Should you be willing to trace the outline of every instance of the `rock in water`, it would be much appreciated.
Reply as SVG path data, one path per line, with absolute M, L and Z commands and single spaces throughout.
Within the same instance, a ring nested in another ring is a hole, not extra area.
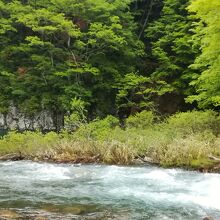
M 211 217 L 206 217 L 202 220 L 215 220 Z
M 21 216 L 17 213 L 15 211 L 9 210 L 0 210 L 0 219 L 19 219 L 20 217 L 20 219 L 23 217 Z

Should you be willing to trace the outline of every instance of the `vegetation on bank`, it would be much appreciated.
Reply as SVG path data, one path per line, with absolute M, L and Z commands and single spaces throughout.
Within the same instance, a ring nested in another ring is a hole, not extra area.
M 125 120 L 122 125 L 116 117 L 109 116 L 102 120 L 98 119 L 88 123 L 81 123 L 78 128 L 64 130 L 58 134 L 54 132 L 43 134 L 40 132 L 33 132 L 27 131 L 23 133 L 19 133 L 15 131 L 10 132 L 0 140 L 0 155 L 2 156 L 13 153 L 20 154 L 21 158 L 35 160 L 62 162 L 85 163 L 95 163 L 93 162 L 112 164 L 134 164 L 144 162 L 150 162 L 169 167 L 173 166 L 190 168 L 214 170 L 220 170 L 218 158 L 220 158 L 220 115 L 213 111 L 195 111 L 176 114 L 167 118 L 162 118 L 149 111 L 143 111 Z

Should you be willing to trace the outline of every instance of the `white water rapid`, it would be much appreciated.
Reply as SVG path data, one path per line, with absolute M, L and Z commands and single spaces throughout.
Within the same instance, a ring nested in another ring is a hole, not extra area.
M 0 220 L 1 218 L 1 210 L 8 210 L 15 213 L 23 219 L 36 219 L 40 217 L 46 219 L 92 219 L 145 220 L 202 220 L 204 217 L 209 216 L 216 220 L 220 219 L 220 174 L 205 174 L 175 169 L 164 169 L 150 166 L 142 167 L 107 166 L 103 165 L 77 165 L 38 163 L 26 161 L 18 162 L 0 162 Z

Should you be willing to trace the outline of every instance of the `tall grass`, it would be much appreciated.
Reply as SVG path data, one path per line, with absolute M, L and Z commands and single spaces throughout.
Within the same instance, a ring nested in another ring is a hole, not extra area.
M 216 112 L 210 111 L 195 111 L 182 113 L 178 113 L 162 121 L 158 121 L 158 117 L 151 112 L 144 111 L 127 119 L 125 123 L 125 128 L 120 128 L 118 119 L 110 116 L 102 120 L 96 120 L 88 124 L 83 124 L 77 131 L 73 132 L 64 131 L 59 134 L 52 132 L 45 134 L 38 132 L 27 132 L 21 133 L 15 132 L 11 132 L 0 140 L 0 155 L 15 153 L 21 153 L 26 159 L 49 160 L 59 162 L 92 163 L 96 162 L 114 164 L 131 164 L 135 162 L 137 158 L 142 158 L 149 157 L 156 163 L 166 166 L 196 167 L 209 166 L 214 166 L 216 162 L 209 159 L 210 156 L 220 157 L 220 117 Z

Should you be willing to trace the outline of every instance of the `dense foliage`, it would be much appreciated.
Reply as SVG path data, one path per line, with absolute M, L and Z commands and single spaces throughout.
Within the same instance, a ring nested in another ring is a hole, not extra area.
M 220 1 L 216 0 L 211 0 L 208 5 L 205 0 L 196 0 L 198 1 L 193 1 L 189 8 L 190 12 L 194 12 L 196 13 L 195 17 L 199 20 L 195 24 L 195 30 L 194 42 L 198 37 L 200 40 L 200 46 L 202 53 L 196 58 L 195 63 L 191 66 L 195 70 L 199 70 L 200 74 L 197 80 L 193 81 L 191 83 L 196 89 L 197 94 L 188 98 L 189 102 L 196 101 L 199 103 L 199 107 L 203 108 L 214 107 L 212 106 L 219 107 L 220 105 L 220 40 L 220 28 L 219 30 L 220 22 Z
M 220 105 L 220 12 L 220 0 L 210 0 L 208 4 L 203 0 L 94 0 L 24 0 L 20 1 L 0 0 L 0 112 L 6 114 L 11 105 L 17 106 L 19 110 L 30 117 L 43 110 L 51 111 L 56 121 L 58 117 L 65 118 L 70 125 L 74 121 L 75 128 L 83 121 L 111 114 L 122 118 L 143 110 L 154 110 L 158 112 L 171 114 L 177 111 L 198 108 L 218 110 Z M 62 127 L 62 121 L 57 120 L 57 128 Z M 128 122 L 133 124 L 134 118 Z

